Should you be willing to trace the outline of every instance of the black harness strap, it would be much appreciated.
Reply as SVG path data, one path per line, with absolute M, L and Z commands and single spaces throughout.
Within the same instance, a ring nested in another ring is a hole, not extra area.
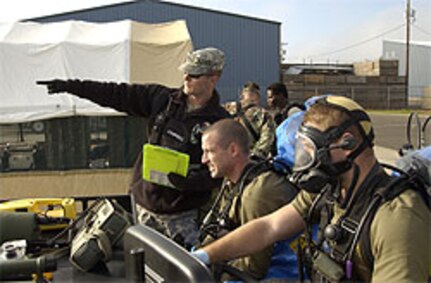
M 254 105 L 249 105 L 249 106 L 242 109 L 238 112 L 238 116 L 244 123 L 247 129 L 252 135 L 253 138 L 255 142 L 259 140 L 260 136 L 260 135 L 254 128 L 251 123 L 248 119 L 245 114 L 246 111 Z M 264 122 L 266 122 L 265 120 Z
M 175 101 L 175 96 L 174 94 L 169 97 L 169 100 L 166 109 L 157 115 L 152 126 L 151 127 L 150 126 L 151 130 L 149 137 L 149 141 L 151 144 L 160 145 L 162 136 L 169 119 L 172 118 L 176 117 L 180 104 L 179 102 Z
M 352 200 L 353 206 L 347 208 L 345 214 L 340 217 L 337 224 L 343 232 L 343 238 L 332 247 L 331 256 L 339 262 L 344 262 L 352 259 L 353 254 L 366 222 L 370 215 L 374 215 L 375 212 L 381 204 L 381 197 L 376 197 L 376 193 L 382 188 L 390 189 L 399 182 L 396 180 L 392 179 L 382 171 L 376 172 L 380 167 L 377 163 L 375 168 L 373 168 L 374 176 L 368 180 L 365 181 L 363 186 L 359 189 L 363 191 L 355 195 L 355 199 Z
M 359 244 L 361 247 L 361 255 L 365 262 L 367 266 L 374 267 L 374 257 L 371 250 L 370 232 L 371 228 L 371 224 L 378 209 L 382 204 L 392 200 L 399 196 L 404 192 L 409 189 L 413 189 L 418 192 L 423 199 L 421 192 L 424 191 L 418 188 L 411 178 L 407 176 L 394 177 L 389 184 L 376 190 L 374 197 L 376 200 L 377 204 L 374 209 L 370 211 L 368 215 L 364 215 L 363 219 L 362 232 L 358 237 Z
M 315 199 L 309 213 L 309 218 L 316 213 L 320 216 L 319 227 L 318 240 L 315 244 L 310 241 L 309 243 L 315 247 L 310 250 L 314 249 L 323 250 L 323 244 L 325 240 L 324 232 L 327 226 L 334 226 L 338 234 L 336 238 L 331 240 L 334 244 L 330 251 L 330 257 L 344 267 L 344 263 L 348 258 L 349 253 L 356 237 L 355 236 L 361 229 L 360 227 L 361 219 L 368 206 L 370 200 L 374 194 L 373 191 L 382 185 L 386 180 L 383 176 L 387 176 L 380 168 L 378 163 L 372 168 L 371 172 L 359 189 L 362 193 L 354 195 L 352 200 L 346 208 L 344 214 L 340 216 L 336 224 L 329 224 L 334 215 L 334 206 L 339 196 L 339 190 L 336 188 L 328 188 L 325 192 Z M 313 260 L 308 259 L 309 265 L 313 266 Z M 364 205 L 359 206 L 362 202 Z
M 294 102 L 292 102 L 286 107 L 285 108 L 282 112 L 283 118 L 283 120 L 287 118 L 288 118 L 290 110 L 294 108 L 298 108 L 298 111 L 305 111 L 306 109 L 305 105 L 300 103 Z
M 380 164 L 377 163 L 373 168 L 356 193 L 351 201 L 352 205 L 349 204 L 335 225 L 341 236 L 336 239 L 330 239 L 331 246 L 330 257 L 342 267 L 345 271 L 345 279 L 350 280 L 359 280 L 358 275 L 354 273 L 353 263 L 352 258 L 358 244 L 360 247 L 360 255 L 364 261 L 365 266 L 369 267 L 369 274 L 372 274 L 374 262 L 374 258 L 371 251 L 370 234 L 371 225 L 376 213 L 381 205 L 396 198 L 408 189 L 413 189 L 423 196 L 424 186 L 417 182 L 415 176 L 404 173 L 397 177 L 390 176 L 385 173 Z M 314 263 L 313 258 L 315 251 L 324 252 L 323 246 L 324 238 L 322 232 L 331 221 L 334 215 L 333 207 L 334 201 L 334 189 L 325 189 L 315 200 L 310 208 L 308 215 L 307 222 L 310 222 L 312 215 L 320 214 L 319 230 L 321 230 L 316 244 L 310 240 L 308 242 L 308 248 L 304 248 L 305 253 L 304 257 L 305 269 L 313 270 Z M 308 238 L 312 234 L 308 231 Z M 315 272 L 312 270 L 310 276 Z
M 265 172 L 272 170 L 272 166 L 270 164 L 268 160 L 264 160 L 257 163 L 253 166 L 244 174 L 244 178 L 242 178 L 241 182 L 238 187 L 237 201 L 235 204 L 234 212 L 235 210 L 235 215 L 239 215 L 239 210 L 241 203 L 241 198 L 245 188 L 253 179 Z
M 218 206 L 226 191 L 227 185 L 225 181 L 222 189 L 216 197 L 216 203 L 212 207 L 205 218 L 206 222 L 201 227 L 201 234 L 210 235 L 214 238 L 217 238 L 217 231 L 223 229 L 232 230 L 240 224 L 235 222 L 229 218 L 229 211 L 231 210 L 235 196 L 238 200 L 235 204 L 235 215 L 239 215 L 238 212 L 241 201 L 241 196 L 244 191 L 244 188 L 256 177 L 272 168 L 267 160 L 256 163 L 254 162 L 247 164 L 241 176 L 235 189 L 228 192 L 225 205 L 221 208 Z M 215 212 L 216 208 L 221 212 Z M 212 231 L 214 228 L 216 232 Z

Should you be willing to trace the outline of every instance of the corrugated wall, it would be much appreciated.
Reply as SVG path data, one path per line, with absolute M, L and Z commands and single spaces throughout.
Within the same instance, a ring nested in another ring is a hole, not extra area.
M 422 97 L 426 87 L 431 86 L 431 46 L 411 43 L 410 45 L 409 80 L 409 97 Z M 405 76 L 406 60 L 406 48 L 405 43 L 401 42 L 383 40 L 383 59 L 395 59 L 399 60 L 399 76 Z
M 138 1 L 78 11 L 54 16 L 33 19 L 40 22 L 47 22 L 69 20 L 79 20 L 95 22 L 103 22 L 129 19 L 142 22 L 155 23 L 182 19 L 186 19 L 195 49 L 210 46 L 218 47 L 223 50 L 226 56 L 226 68 L 218 87 L 222 97 L 222 101 L 237 100 L 239 90 L 244 83 L 250 80 L 255 81 L 261 86 L 263 97 L 266 87 L 271 83 L 279 80 L 279 69 L 280 23 L 231 14 L 170 3 L 154 1 Z

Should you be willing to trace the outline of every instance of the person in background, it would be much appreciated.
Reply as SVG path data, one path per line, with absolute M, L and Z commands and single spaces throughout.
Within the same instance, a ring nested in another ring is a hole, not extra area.
M 239 123 L 232 119 L 224 119 L 215 123 L 205 130 L 202 137 L 202 163 L 208 166 L 212 178 L 225 178 L 212 209 L 206 217 L 202 226 L 203 245 L 206 245 L 249 221 L 268 214 L 288 203 L 295 197 L 297 190 L 288 180 L 285 175 L 276 172 L 269 162 L 258 162 L 250 160 L 249 139 L 246 129 Z M 261 251 L 228 263 L 230 265 L 250 274 L 256 279 L 271 278 L 295 278 L 297 272 L 296 257 L 289 247 L 288 242 L 284 241 L 275 245 L 271 245 Z M 270 261 L 273 255 L 279 258 L 277 265 Z
M 289 104 L 288 96 L 288 92 L 285 85 L 281 83 L 276 82 L 267 87 L 266 91 L 267 101 L 267 108 L 269 112 L 272 116 L 277 126 L 281 124 L 286 118 L 297 112 L 301 110 L 306 110 L 301 104 L 295 103 Z
M 240 94 L 240 99 L 239 103 L 233 102 L 228 103 L 224 106 L 229 112 L 232 115 L 245 127 L 249 135 L 251 142 L 250 147 L 252 156 L 253 155 L 260 158 L 266 158 L 272 155 L 275 148 L 275 124 L 273 118 L 264 108 L 260 106 L 260 89 L 258 84 L 253 82 L 247 82 L 243 87 Z
M 143 157 L 140 152 L 134 166 L 130 190 L 136 204 L 138 222 L 152 227 L 186 247 L 194 245 L 198 238 L 198 209 L 210 200 L 212 189 L 220 185 L 222 179 L 212 179 L 207 168 L 200 163 L 200 158 L 202 154 L 201 143 L 201 132 L 211 124 L 230 115 L 220 105 L 218 93 L 215 88 L 222 74 L 224 66 L 224 53 L 218 49 L 210 47 L 188 53 L 185 62 L 180 66 L 184 81 L 180 88 L 171 88 L 157 84 L 145 84 L 141 85 L 121 83 L 72 80 L 60 80 L 40 81 L 36 83 L 46 86 L 49 94 L 68 93 L 90 100 L 102 106 L 110 107 L 133 116 L 137 116 L 149 118 L 148 132 L 149 143 L 165 147 L 185 153 L 190 156 L 190 162 L 188 174 L 184 177 L 172 173 L 167 176 L 175 189 L 144 180 L 142 176 L 142 169 Z
M 305 230 L 305 235 L 301 237 L 297 246 L 302 264 L 313 282 L 427 282 L 431 256 L 430 250 L 431 214 L 429 207 L 429 199 L 424 198 L 424 188 L 412 182 L 408 176 L 393 177 L 388 175 L 377 160 L 373 148 L 374 135 L 370 118 L 361 106 L 349 98 L 338 96 L 326 96 L 316 101 L 305 113 L 303 122 L 298 132 L 292 180 L 301 190 L 292 202 L 271 214 L 251 221 L 217 241 L 192 253 L 206 264 L 238 258 L 255 253 L 276 242 Z M 317 239 L 310 238 L 310 228 L 312 223 L 319 223 L 319 234 Z

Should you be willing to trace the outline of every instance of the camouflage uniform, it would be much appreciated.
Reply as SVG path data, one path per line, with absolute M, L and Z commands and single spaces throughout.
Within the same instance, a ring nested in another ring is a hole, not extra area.
M 172 88 L 157 84 L 137 84 L 131 85 L 123 83 L 71 80 L 57 80 L 38 82 L 48 87 L 48 93 L 56 93 L 67 92 L 82 98 L 88 99 L 102 106 L 110 107 L 133 116 L 149 118 L 149 143 L 184 152 L 190 156 L 190 165 L 187 177 L 168 175 L 169 180 L 177 189 L 170 188 L 142 179 L 143 153 L 139 153 L 134 167 L 130 190 L 136 202 L 136 209 L 139 213 L 138 218 L 148 226 L 152 226 L 185 246 L 193 245 L 196 241 L 198 229 L 196 221 L 199 208 L 207 204 L 211 197 L 212 190 L 220 185 L 221 179 L 212 179 L 207 167 L 201 164 L 202 151 L 200 138 L 202 129 L 215 122 L 230 115 L 220 106 L 219 95 L 215 88 L 210 99 L 204 106 L 190 110 L 187 101 L 187 95 L 182 88 Z M 192 52 L 188 54 L 185 62 L 178 68 L 187 75 L 220 75 L 224 66 L 224 55 L 222 51 L 210 47 Z
M 234 107 L 235 102 L 225 103 L 225 109 L 239 121 L 247 130 L 251 143 L 250 148 L 251 154 L 264 158 L 270 156 L 274 149 L 275 139 L 275 130 L 276 126 L 273 118 L 268 111 L 261 107 L 260 106 L 252 105 L 245 106 L 243 109 L 239 110 L 240 107 Z
M 136 206 L 138 216 L 137 217 L 139 223 L 149 226 L 162 233 L 184 247 L 189 248 L 197 243 L 199 235 L 198 219 L 199 213 L 198 208 L 176 211 L 172 214 L 171 211 L 157 211 L 157 213 L 149 210 L 137 203 Z M 219 50 L 211 47 L 188 53 L 185 61 L 178 69 L 189 75 L 195 75 L 221 73 L 224 66 L 224 54 Z M 200 148 L 195 148 L 201 151 L 200 144 L 200 136 L 197 140 L 192 138 L 189 141 Z M 195 182 L 189 182 L 195 185 L 185 185 L 187 188 L 179 188 L 184 190 L 186 194 L 192 194 L 186 189 L 197 189 L 191 187 L 196 186 Z M 201 198 L 204 198 L 208 191 L 203 190 L 194 192 L 202 195 Z M 195 156 L 196 150 L 189 147 L 189 155 Z M 173 179 L 169 179 L 176 187 L 180 187 Z M 192 112 L 198 113 L 200 109 L 196 109 Z M 190 202 L 195 202 L 196 200 L 190 199 Z M 186 125 L 186 120 L 181 122 Z M 199 204 L 191 205 L 195 207 Z M 174 207 L 175 203 L 170 205 Z M 198 115 L 193 118 L 197 119 Z M 201 155 L 199 153 L 199 161 Z M 173 199 L 173 203 L 177 202 Z M 206 180 L 202 179 L 203 183 Z M 209 102 L 207 106 L 212 103 Z M 206 182 L 210 184 L 213 182 Z M 209 187 L 215 188 L 210 185 Z
M 198 217 L 198 210 L 196 209 L 173 214 L 157 214 L 145 209 L 141 205 L 136 205 L 137 213 L 137 219 L 140 224 L 143 224 L 153 228 L 163 234 L 172 239 L 180 245 L 184 245 L 188 248 L 198 241 L 198 237 L 199 237 L 197 221 Z

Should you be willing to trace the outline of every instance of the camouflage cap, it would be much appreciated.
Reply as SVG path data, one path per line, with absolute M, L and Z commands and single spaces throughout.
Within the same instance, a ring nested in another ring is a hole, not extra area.
M 179 68 L 182 71 L 187 74 L 194 75 L 213 74 L 213 73 L 222 71 L 224 66 L 224 53 L 218 49 L 212 47 L 208 47 L 208 48 L 196 50 L 188 53 L 186 60 Z

